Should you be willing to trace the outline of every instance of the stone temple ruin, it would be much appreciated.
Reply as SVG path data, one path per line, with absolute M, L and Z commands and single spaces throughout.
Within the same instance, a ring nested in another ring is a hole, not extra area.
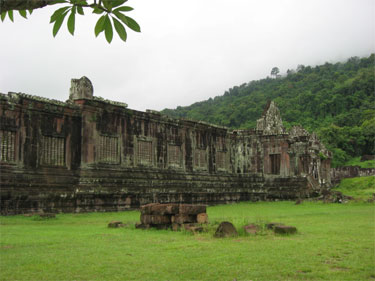
M 319 193 L 322 188 L 330 185 L 330 154 L 314 135 L 300 127 L 293 127 L 288 133 L 283 126 L 279 111 L 274 102 L 269 102 L 255 129 L 231 131 L 227 128 L 185 119 L 173 119 L 154 111 L 142 112 L 128 109 L 126 104 L 106 100 L 93 96 L 93 86 L 85 76 L 80 79 L 73 79 L 68 102 L 62 102 L 19 93 L 0 94 L 0 157 L 1 211 L 2 215 L 37 212 L 117 211 L 136 208 L 152 202 L 165 203 L 212 204 L 246 201 L 306 198 Z

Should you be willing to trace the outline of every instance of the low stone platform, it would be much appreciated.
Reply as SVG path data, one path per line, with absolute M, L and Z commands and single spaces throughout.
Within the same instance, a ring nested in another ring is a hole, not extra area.
M 187 230 L 191 229 L 193 224 L 200 223 L 207 223 L 206 205 L 180 204 L 172 204 L 174 203 L 167 204 L 151 203 L 140 207 L 141 214 L 140 219 L 141 223 L 136 224 L 136 228 L 145 229 L 152 227 L 159 229 L 167 229 L 172 228 L 172 230 L 187 229 Z

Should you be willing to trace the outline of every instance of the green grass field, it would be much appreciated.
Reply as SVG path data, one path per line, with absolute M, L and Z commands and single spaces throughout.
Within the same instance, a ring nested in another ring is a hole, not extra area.
M 139 211 L 112 213 L 60 214 L 54 219 L 39 220 L 37 216 L 31 217 L 17 216 L 1 217 L 0 280 L 235 280 L 375 280 L 374 236 L 375 238 L 374 204 L 366 203 L 328 204 L 317 202 L 305 202 L 297 206 L 292 202 L 265 202 L 247 203 L 209 207 L 208 213 L 211 224 L 207 233 L 193 235 L 187 232 L 179 232 L 135 229 L 134 223 L 139 221 Z M 278 236 L 266 230 L 257 235 L 245 235 L 241 227 L 248 223 L 262 224 L 268 222 L 280 222 L 298 227 L 298 234 L 291 236 Z M 240 233 L 237 238 L 212 238 L 215 225 L 224 220 L 233 222 Z M 124 228 L 110 229 L 106 224 L 112 220 L 120 220 L 130 225 Z
M 365 177 L 347 178 L 341 180 L 340 185 L 336 187 L 333 189 L 341 192 L 346 195 L 351 196 L 358 200 L 365 200 L 373 197 L 374 199 L 375 193 L 375 177 L 373 176 L 369 176 Z

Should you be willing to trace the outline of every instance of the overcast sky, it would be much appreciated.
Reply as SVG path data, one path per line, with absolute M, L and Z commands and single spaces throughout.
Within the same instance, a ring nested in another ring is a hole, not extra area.
M 313 65 L 341 61 L 353 56 L 364 57 L 375 51 L 375 0 L 236 0 L 231 1 L 213 0 L 193 0 L 187 1 L 165 0 L 129 0 L 127 4 L 135 8 L 128 15 L 136 19 L 142 30 L 141 34 L 129 31 L 127 43 L 123 43 L 116 34 L 111 44 L 106 43 L 103 33 L 96 39 L 93 30 L 98 16 L 87 12 L 86 16 L 76 18 L 76 30 L 74 38 L 68 33 L 65 23 L 55 39 L 52 35 L 52 27 L 49 23 L 49 17 L 57 7 L 38 9 L 26 20 L 17 14 L 13 24 L 8 19 L 0 25 L 0 92 L 14 91 L 56 99 L 64 101 L 68 98 L 71 78 L 86 76 L 93 82 L 95 96 L 128 103 L 130 108 L 139 110 L 173 108 L 190 104 L 220 95 L 233 86 L 266 77 L 275 65 L 284 73 L 289 69 L 295 69 L 298 64 Z

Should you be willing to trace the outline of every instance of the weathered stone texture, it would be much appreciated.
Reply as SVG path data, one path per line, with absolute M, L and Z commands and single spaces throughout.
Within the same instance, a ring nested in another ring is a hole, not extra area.
M 367 176 L 375 176 L 375 167 L 373 168 L 362 168 L 358 166 L 347 166 L 343 167 L 340 167 L 331 169 L 330 171 L 332 184 L 336 185 L 340 183 L 341 179 L 345 178 L 349 178 Z
M 197 216 L 197 223 L 200 224 L 204 224 L 208 223 L 208 217 L 206 213 L 199 213 Z
M 236 229 L 232 223 L 228 222 L 225 221 L 225 222 L 220 223 L 214 235 L 214 237 L 220 238 L 233 237 L 238 236 L 238 233 Z
M 244 228 L 245 233 L 251 234 L 255 234 L 259 233 L 261 229 L 260 226 L 253 224 L 248 224 L 250 225 L 245 225 Z
M 83 76 L 82 78 L 78 79 L 72 79 L 71 81 L 71 85 L 69 99 L 71 101 L 83 99 L 92 99 L 93 97 L 93 90 L 94 92 L 93 86 L 91 82 L 87 77 Z
M 136 228 L 149 229 L 147 228 L 153 227 L 159 229 L 166 229 L 171 228 L 175 231 L 185 228 L 187 230 L 195 232 L 200 231 L 196 224 L 199 223 L 197 217 L 197 212 L 200 211 L 205 213 L 200 213 L 200 215 L 206 215 L 207 219 L 206 206 L 201 205 L 179 204 L 170 203 L 168 204 L 151 203 L 140 207 L 141 213 L 140 219 L 141 223 L 140 224 L 136 224 Z
M 293 226 L 277 225 L 275 227 L 274 225 L 274 229 L 273 227 L 275 233 L 280 234 L 293 234 L 297 232 L 297 228 Z
M 6 95 L 0 93 L 0 154 L 1 214 L 14 214 L 46 211 L 63 212 L 116 211 L 138 208 L 151 202 L 166 203 L 220 204 L 229 202 L 305 198 L 317 193 L 321 187 L 330 185 L 330 154 L 314 135 L 310 135 L 301 128 L 292 128 L 290 134 L 284 130 L 279 111 L 273 102 L 269 103 L 255 130 L 239 131 L 230 131 L 226 128 L 184 119 L 172 119 L 154 111 L 141 112 L 128 109 L 125 104 L 106 100 L 92 96 L 93 87 L 86 77 L 72 81 L 70 100 L 66 103 L 23 94 L 10 93 Z M 206 211 L 197 210 L 194 214 Z

